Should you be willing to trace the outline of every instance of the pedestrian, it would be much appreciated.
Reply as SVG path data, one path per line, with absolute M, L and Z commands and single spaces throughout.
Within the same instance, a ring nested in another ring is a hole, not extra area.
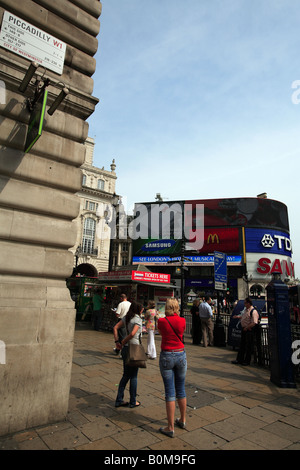
M 126 361 L 128 350 L 128 344 L 140 344 L 140 337 L 142 333 L 142 321 L 141 314 L 143 311 L 143 306 L 134 301 L 133 300 L 127 313 L 113 328 L 113 332 L 117 348 L 121 349 L 121 353 L 123 361 L 123 374 L 119 384 L 118 391 L 115 403 L 115 407 L 126 406 L 132 408 L 140 406 L 140 402 L 136 401 L 137 389 L 137 383 L 138 367 L 127 366 Z M 130 402 L 124 402 L 124 393 L 128 380 L 130 383 L 129 389 L 130 397 Z M 123 327 L 126 332 L 126 336 L 121 340 L 119 335 Z
M 156 352 L 155 339 L 155 333 L 156 321 L 158 313 L 156 309 L 155 308 L 155 301 L 153 300 L 149 300 L 146 312 L 145 313 L 145 319 L 146 323 L 145 325 L 148 336 L 147 339 L 147 354 L 149 359 L 155 359 L 157 356 Z
M 235 315 L 231 318 L 241 318 L 241 325 L 242 329 L 241 334 L 241 340 L 236 360 L 231 362 L 234 364 L 249 365 L 251 361 L 251 357 L 253 352 L 255 328 L 256 328 L 259 322 L 259 315 L 257 311 L 253 306 L 250 298 L 246 298 L 244 301 L 244 305 L 245 307 L 243 311 L 240 315 Z
M 120 297 L 120 302 L 117 307 L 117 309 L 115 313 L 118 319 L 120 320 L 125 317 L 130 307 L 131 303 L 127 299 L 127 295 L 123 293 Z M 125 330 L 123 327 L 119 332 L 119 336 L 120 342 L 121 342 L 125 335 Z M 114 350 L 117 355 L 118 355 L 120 351 L 116 347 Z
M 211 297 L 207 295 L 205 298 L 204 302 L 201 303 L 199 307 L 199 314 L 201 322 L 201 326 L 203 341 L 203 346 L 205 347 L 209 346 L 213 346 L 213 322 L 212 318 L 213 316 L 213 312 L 211 306 L 211 301 L 212 303 Z
M 201 323 L 199 315 L 199 311 L 200 299 L 195 299 L 193 302 L 193 306 L 192 306 L 190 311 L 192 316 L 192 344 L 197 345 L 201 343 L 202 336 L 201 327 Z
M 165 317 L 159 318 L 158 323 L 158 329 L 162 337 L 160 357 L 159 364 L 165 390 L 166 410 L 168 424 L 166 428 L 161 427 L 159 431 L 163 434 L 169 437 L 174 437 L 174 424 L 182 428 L 186 428 L 186 404 L 185 381 L 187 366 L 186 352 L 184 348 L 183 337 L 186 325 L 185 319 L 179 316 L 179 306 L 178 301 L 174 298 L 168 298 L 165 307 Z M 177 399 L 180 412 L 180 418 L 175 419 L 175 413 L 176 397 Z
M 94 293 L 92 300 L 93 310 L 93 317 L 94 329 L 98 331 L 99 331 L 101 326 L 103 314 L 102 313 L 102 308 L 103 296 L 101 290 L 97 288 Z

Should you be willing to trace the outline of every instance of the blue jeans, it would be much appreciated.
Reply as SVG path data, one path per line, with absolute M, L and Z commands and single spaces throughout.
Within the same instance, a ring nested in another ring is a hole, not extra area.
M 166 401 L 175 401 L 175 399 L 186 398 L 185 389 L 185 379 L 187 367 L 187 362 L 186 355 L 185 351 L 179 352 L 175 352 L 161 351 L 159 364 L 160 366 L 160 371 L 163 379 L 165 390 L 165 397 Z
M 115 403 L 116 406 L 120 405 L 124 399 L 124 394 L 127 383 L 130 381 L 129 391 L 130 395 L 130 406 L 135 406 L 136 404 L 137 383 L 138 367 L 131 367 L 126 364 L 126 359 L 128 347 L 126 346 L 122 348 L 121 353 L 123 360 L 123 375 L 119 384 L 117 396 Z

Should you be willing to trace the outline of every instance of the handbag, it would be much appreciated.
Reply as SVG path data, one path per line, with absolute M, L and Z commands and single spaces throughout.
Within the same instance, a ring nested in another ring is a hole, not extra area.
M 146 354 L 143 346 L 141 343 L 140 335 L 139 337 L 139 344 L 133 344 L 129 343 L 128 346 L 128 350 L 126 358 L 126 365 L 130 366 L 131 367 L 146 368 L 147 355 Z

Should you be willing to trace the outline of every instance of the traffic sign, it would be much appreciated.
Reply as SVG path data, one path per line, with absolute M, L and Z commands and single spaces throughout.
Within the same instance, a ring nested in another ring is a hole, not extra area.
M 226 290 L 227 288 L 227 257 L 225 253 L 219 252 L 214 252 L 214 277 L 215 289 L 218 290 Z

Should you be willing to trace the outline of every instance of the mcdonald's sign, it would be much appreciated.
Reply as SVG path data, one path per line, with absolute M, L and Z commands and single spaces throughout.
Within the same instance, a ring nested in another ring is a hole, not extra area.
M 198 252 L 202 254 L 207 254 L 216 251 L 220 251 L 228 254 L 233 253 L 242 253 L 242 244 L 240 244 L 240 228 L 220 228 L 212 227 L 210 228 L 204 228 L 204 243 L 202 249 Z
M 219 244 L 219 236 L 215 233 L 210 233 L 207 238 L 207 244 L 213 243 L 212 244 L 216 243 Z

